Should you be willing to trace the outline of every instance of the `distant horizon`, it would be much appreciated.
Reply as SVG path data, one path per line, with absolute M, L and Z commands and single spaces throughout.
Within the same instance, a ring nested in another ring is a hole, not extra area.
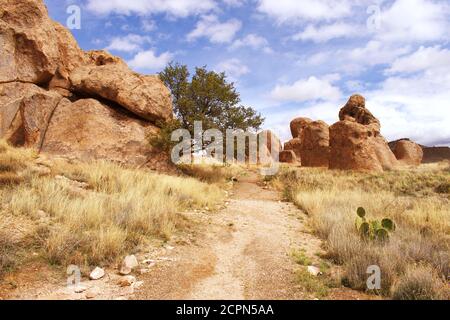
M 338 112 L 352 94 L 359 93 L 367 98 L 367 107 L 381 122 L 383 135 L 390 141 L 407 138 L 426 146 L 450 146 L 450 33 L 450 1 L 416 0 L 363 0 L 353 4 L 349 1 L 321 0 L 318 6 L 317 1 L 305 0 L 296 2 L 279 0 L 207 0 L 199 2 L 190 0 L 171 0 L 160 2 L 147 0 L 131 1 L 69 0 L 62 3 L 55 0 L 45 0 L 52 18 L 65 25 L 69 16 L 66 9 L 72 4 L 81 7 L 81 29 L 71 31 L 84 50 L 103 49 L 123 58 L 135 71 L 148 74 L 160 72 L 168 62 L 173 61 L 188 65 L 190 69 L 206 65 L 209 69 L 226 73 L 241 94 L 243 105 L 255 108 L 266 118 L 264 128 L 274 130 L 284 142 L 290 139 L 289 122 L 296 117 L 306 117 L 332 124 L 338 120 Z

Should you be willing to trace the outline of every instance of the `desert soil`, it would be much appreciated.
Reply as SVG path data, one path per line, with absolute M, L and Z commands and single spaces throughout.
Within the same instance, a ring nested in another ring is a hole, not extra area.
M 241 177 L 232 190 L 224 208 L 215 213 L 207 212 L 197 212 L 185 213 L 189 226 L 184 232 L 174 237 L 170 242 L 142 252 L 136 255 L 142 264 L 141 272 L 134 273 L 138 282 L 130 287 L 121 288 L 116 284 L 120 277 L 115 270 L 107 270 L 107 274 L 103 279 L 95 281 L 84 280 L 81 284 L 84 288 L 78 293 L 65 285 L 66 279 L 54 279 L 44 267 L 36 267 L 35 277 L 31 277 L 29 272 L 17 275 L 7 281 L 15 284 L 7 294 L 3 291 L 3 298 L 24 299 L 86 299 L 86 294 L 95 299 L 141 299 L 145 300 L 160 299 L 216 299 L 220 300 L 251 299 L 315 299 L 314 294 L 306 292 L 296 278 L 295 272 L 300 266 L 296 264 L 291 256 L 291 251 L 302 249 L 315 265 L 321 261 L 317 254 L 323 253 L 321 240 L 309 233 L 306 224 L 307 216 L 290 203 L 282 202 L 279 193 L 264 186 L 256 172 L 249 171 L 245 176 Z M 369 297 L 355 291 L 340 288 L 331 290 L 330 299 L 364 299 Z

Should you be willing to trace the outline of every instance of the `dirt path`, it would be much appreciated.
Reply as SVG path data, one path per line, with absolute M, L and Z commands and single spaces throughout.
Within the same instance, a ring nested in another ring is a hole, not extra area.
M 258 184 L 258 176 L 251 172 L 237 183 L 227 207 L 209 218 L 205 234 L 198 240 L 196 245 L 185 248 L 180 248 L 174 254 L 177 263 L 159 268 L 144 278 L 144 285 L 136 296 L 141 299 L 236 299 L 303 299 L 308 298 L 296 284 L 294 271 L 296 267 L 289 253 L 295 248 L 303 248 L 312 256 L 321 251 L 319 240 L 304 231 L 304 225 L 299 218 L 302 214 L 293 205 L 279 201 L 279 196 L 276 192 L 265 189 Z

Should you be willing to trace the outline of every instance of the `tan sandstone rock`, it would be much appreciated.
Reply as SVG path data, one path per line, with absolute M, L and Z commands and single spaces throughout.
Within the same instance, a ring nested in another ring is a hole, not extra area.
M 397 159 L 401 164 L 415 166 L 419 166 L 422 162 L 424 155 L 422 148 L 416 143 L 408 139 L 403 139 L 390 143 L 389 145 Z
M 69 31 L 50 19 L 43 1 L 29 0 L 1 0 L 0 11 L 0 82 L 22 81 L 38 84 L 45 84 L 49 82 L 59 67 L 69 70 L 83 60 L 82 53 Z
M 53 154 L 60 154 L 84 160 L 103 159 L 134 165 L 142 165 L 146 163 L 148 158 L 152 156 L 152 149 L 148 143 L 147 136 L 158 132 L 157 128 L 153 125 L 135 118 L 124 112 L 105 105 L 94 99 L 83 99 L 72 103 L 65 98 L 56 109 L 48 127 L 45 139 L 41 151 Z
M 135 114 L 145 119 L 153 122 L 170 120 L 173 116 L 171 96 L 170 92 L 160 79 L 156 76 L 146 76 L 140 75 L 119 64 L 108 64 L 99 66 L 85 66 L 75 69 L 70 75 L 70 79 L 74 90 L 79 93 L 84 94 L 101 97 L 116 103 Z
M 387 142 L 382 136 L 380 132 L 380 122 L 365 107 L 365 100 L 362 96 L 356 95 L 351 97 L 345 107 L 341 109 L 340 116 L 341 121 L 330 127 L 330 169 L 380 171 L 394 169 L 398 164 L 397 160 L 389 147 Z
M 291 121 L 290 125 L 291 133 L 293 138 L 300 138 L 301 133 L 303 129 L 305 126 L 306 125 L 312 122 L 312 120 L 308 118 L 300 117 L 301 118 L 297 118 Z
M 311 167 L 328 167 L 329 163 L 329 127 L 324 121 L 313 121 L 304 125 L 300 135 L 300 145 L 302 166 Z
M 293 150 L 297 158 L 297 160 L 301 161 L 301 142 L 300 138 L 295 138 L 285 143 L 284 148 L 284 150 L 288 151 Z
M 0 84 L 0 136 L 2 136 L 12 143 L 18 145 L 40 149 L 52 114 L 62 98 L 58 93 L 44 90 L 39 87 L 32 84 L 16 82 L 10 82 L 12 83 Z
M 285 150 L 281 152 L 279 156 L 279 160 L 281 163 L 298 164 L 299 164 L 298 160 L 294 151 L 290 150 Z

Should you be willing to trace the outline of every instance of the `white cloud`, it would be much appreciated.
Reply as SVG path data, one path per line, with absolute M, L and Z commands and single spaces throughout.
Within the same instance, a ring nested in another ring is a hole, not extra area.
M 241 77 L 246 74 L 250 73 L 250 69 L 238 59 L 234 58 L 220 62 L 215 69 L 219 72 L 225 72 L 228 77 L 231 81 L 235 82 Z
M 425 70 L 429 72 L 433 70 L 440 72 L 450 73 L 450 49 L 443 49 L 439 46 L 429 47 L 425 47 L 421 46 L 417 51 L 410 55 L 399 58 L 394 61 L 391 67 L 387 70 L 386 74 L 403 73 L 412 73 Z
M 128 61 L 128 63 L 133 69 L 145 71 L 149 71 L 153 72 L 158 71 L 162 69 L 173 59 L 174 56 L 175 55 L 169 52 L 165 52 L 158 56 L 156 54 L 154 50 L 148 50 L 146 51 L 142 51 L 136 54 L 132 60 Z
M 245 47 L 249 47 L 255 50 L 263 49 L 262 50 L 267 53 L 271 53 L 274 51 L 270 48 L 268 40 L 267 39 L 256 34 L 249 34 L 242 39 L 238 39 L 234 41 L 230 48 L 231 49 L 233 50 Z
M 142 15 L 161 14 L 167 14 L 176 17 L 186 17 L 190 15 L 200 14 L 208 12 L 216 8 L 216 3 L 212 0 L 204 0 L 200 1 L 196 0 L 130 0 L 126 1 L 122 0 L 88 0 L 87 4 L 87 8 L 91 11 L 98 14 L 108 14 L 115 13 L 127 15 L 136 14 Z
M 380 28 L 374 37 L 382 42 L 398 42 L 402 43 L 421 42 L 436 41 L 445 39 L 449 39 L 449 31 L 450 26 L 448 17 L 450 13 L 449 4 L 444 1 L 418 0 L 395 0 L 390 8 L 380 12 Z
M 361 28 L 360 26 L 348 24 L 348 23 L 337 22 L 337 23 L 317 27 L 313 25 L 308 25 L 303 31 L 296 34 L 292 37 L 293 40 L 298 41 L 312 41 L 317 43 L 321 43 L 326 42 L 332 39 L 341 38 L 345 38 L 356 37 L 362 35 Z
M 213 15 L 206 15 L 201 18 L 197 23 L 196 28 L 188 34 L 187 39 L 190 41 L 203 37 L 207 38 L 213 43 L 227 43 L 231 42 L 234 38 L 236 33 L 241 29 L 242 25 L 240 21 L 235 19 L 231 19 L 225 22 L 220 22 L 217 16 Z
M 307 20 L 327 20 L 341 18 L 350 15 L 352 10 L 351 1 L 345 0 L 258 0 L 258 11 L 266 14 L 275 19 L 280 23 L 293 22 L 297 22 Z
M 326 76 L 321 79 L 312 76 L 307 79 L 301 79 L 290 85 L 277 85 L 270 94 L 270 97 L 275 100 L 281 102 L 295 102 L 318 101 L 337 101 L 342 95 L 340 89 L 332 84 L 338 78 L 335 74 Z
M 104 49 L 114 51 L 131 52 L 135 52 L 141 50 L 142 46 L 146 43 L 151 43 L 151 38 L 146 36 L 142 36 L 134 34 L 129 34 L 123 37 L 116 37 L 112 39 L 110 44 Z

